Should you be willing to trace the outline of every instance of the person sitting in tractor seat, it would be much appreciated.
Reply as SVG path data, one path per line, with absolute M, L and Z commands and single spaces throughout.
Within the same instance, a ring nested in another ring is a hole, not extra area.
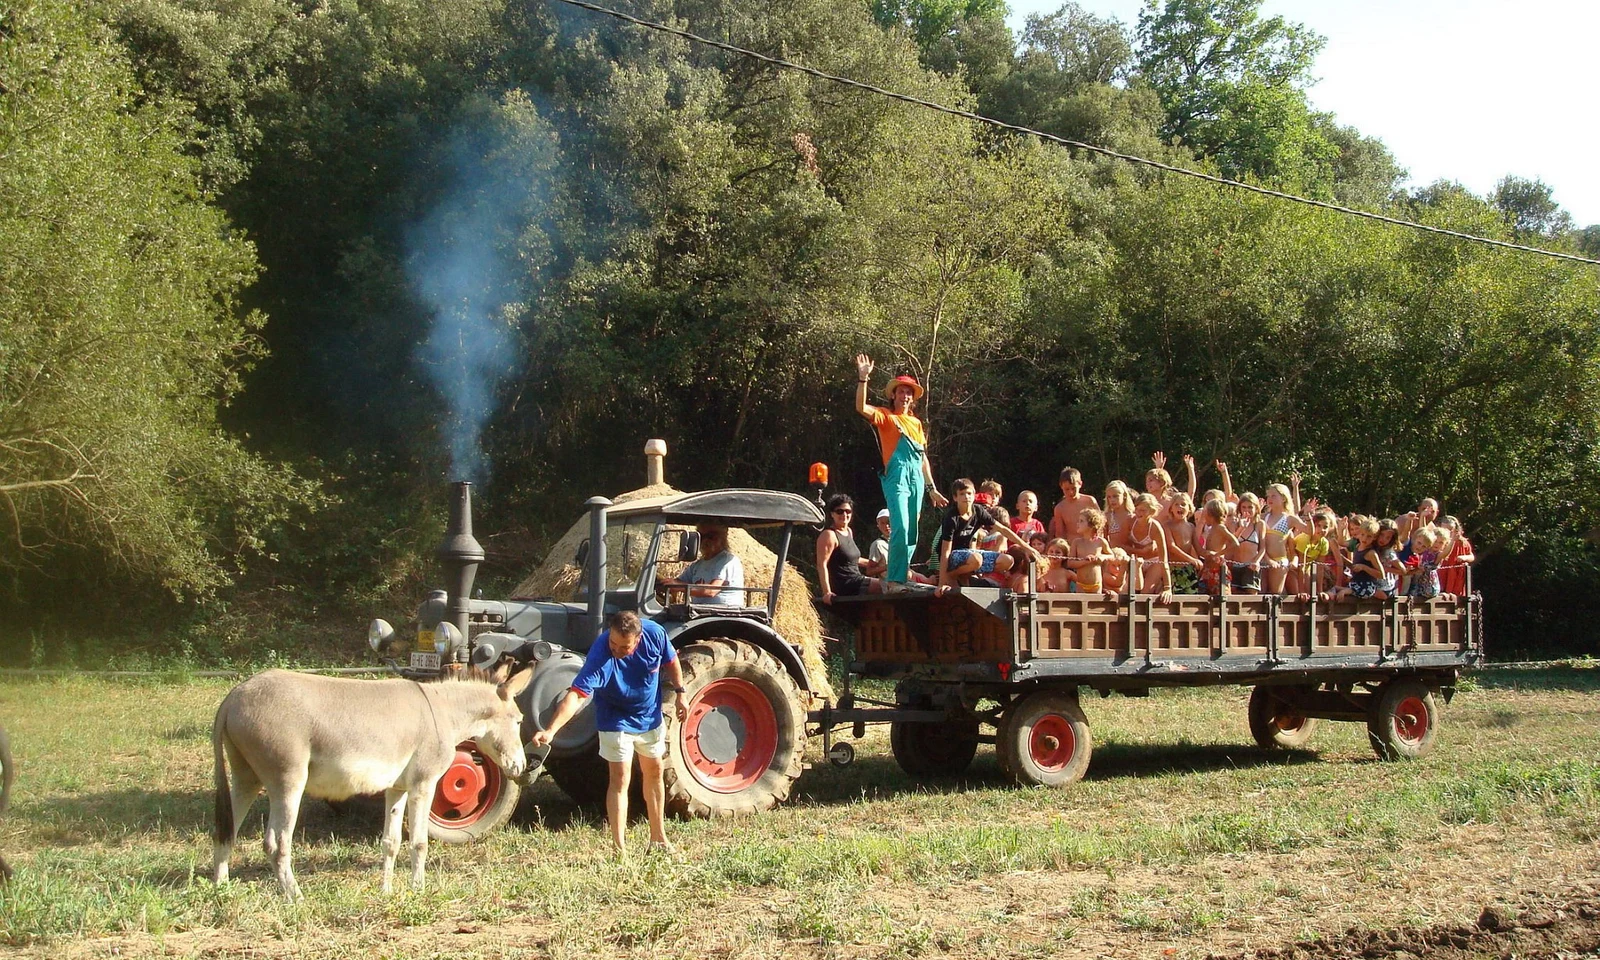
M 663 581 L 673 585 L 687 585 L 689 602 L 709 605 L 746 606 L 742 561 L 729 548 L 728 527 L 706 524 L 697 528 L 700 538 L 700 557 L 682 571 L 678 577 Z

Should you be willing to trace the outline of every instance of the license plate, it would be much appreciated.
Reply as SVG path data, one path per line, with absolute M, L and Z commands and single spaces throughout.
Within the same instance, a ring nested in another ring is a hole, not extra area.
M 410 656 L 410 665 L 411 669 L 436 671 L 440 669 L 441 659 L 439 653 L 429 653 L 413 652 Z

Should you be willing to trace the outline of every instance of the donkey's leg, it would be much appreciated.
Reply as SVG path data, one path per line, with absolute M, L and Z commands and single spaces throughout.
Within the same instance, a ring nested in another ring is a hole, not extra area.
M 267 843 L 284 896 L 291 901 L 299 901 L 302 896 L 292 870 L 292 851 L 291 842 L 305 786 L 305 776 L 302 770 L 297 778 L 290 774 L 274 788 L 269 787 L 268 792 L 270 805 Z
M 228 790 L 231 813 L 231 830 L 225 843 L 220 836 L 214 839 L 214 876 L 217 883 L 225 882 L 228 878 L 232 847 L 236 843 L 240 829 L 262 787 L 261 779 L 245 760 L 241 753 L 230 743 L 225 742 L 223 747 L 231 776 L 231 783 Z
M 386 810 L 384 828 L 381 844 L 383 853 L 382 892 L 387 893 L 391 892 L 394 867 L 401 844 L 401 833 L 403 816 L 406 810 L 407 792 L 398 784 L 385 791 Z
M 439 777 L 412 786 L 409 792 L 409 841 L 411 852 L 412 874 L 412 885 L 414 889 L 423 889 L 425 885 L 425 865 L 428 841 L 428 821 L 431 804 Z

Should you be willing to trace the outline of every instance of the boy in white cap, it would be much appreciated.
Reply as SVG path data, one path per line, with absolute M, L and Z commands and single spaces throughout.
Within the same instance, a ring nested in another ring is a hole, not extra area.
M 876 526 L 880 536 L 869 544 L 868 551 L 859 564 L 861 571 L 868 577 L 882 578 L 887 569 L 888 563 L 888 539 L 890 535 L 890 511 L 885 507 L 879 511 L 876 517 Z

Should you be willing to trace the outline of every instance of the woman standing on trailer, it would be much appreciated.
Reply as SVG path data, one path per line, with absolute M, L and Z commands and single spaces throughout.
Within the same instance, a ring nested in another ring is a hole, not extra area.
M 890 517 L 889 556 L 885 578 L 887 587 L 897 584 L 903 587 L 909 577 L 909 563 L 915 549 L 921 504 L 925 491 L 936 507 L 948 506 L 948 500 L 937 490 L 926 454 L 926 438 L 922 423 L 912 412 L 915 402 L 923 396 L 924 390 L 914 377 L 904 375 L 893 378 L 883 392 L 891 405 L 889 410 L 867 404 L 869 379 L 876 366 L 866 354 L 855 357 L 858 374 L 855 402 L 857 412 L 871 422 L 876 431 L 883 460 L 882 488 Z

